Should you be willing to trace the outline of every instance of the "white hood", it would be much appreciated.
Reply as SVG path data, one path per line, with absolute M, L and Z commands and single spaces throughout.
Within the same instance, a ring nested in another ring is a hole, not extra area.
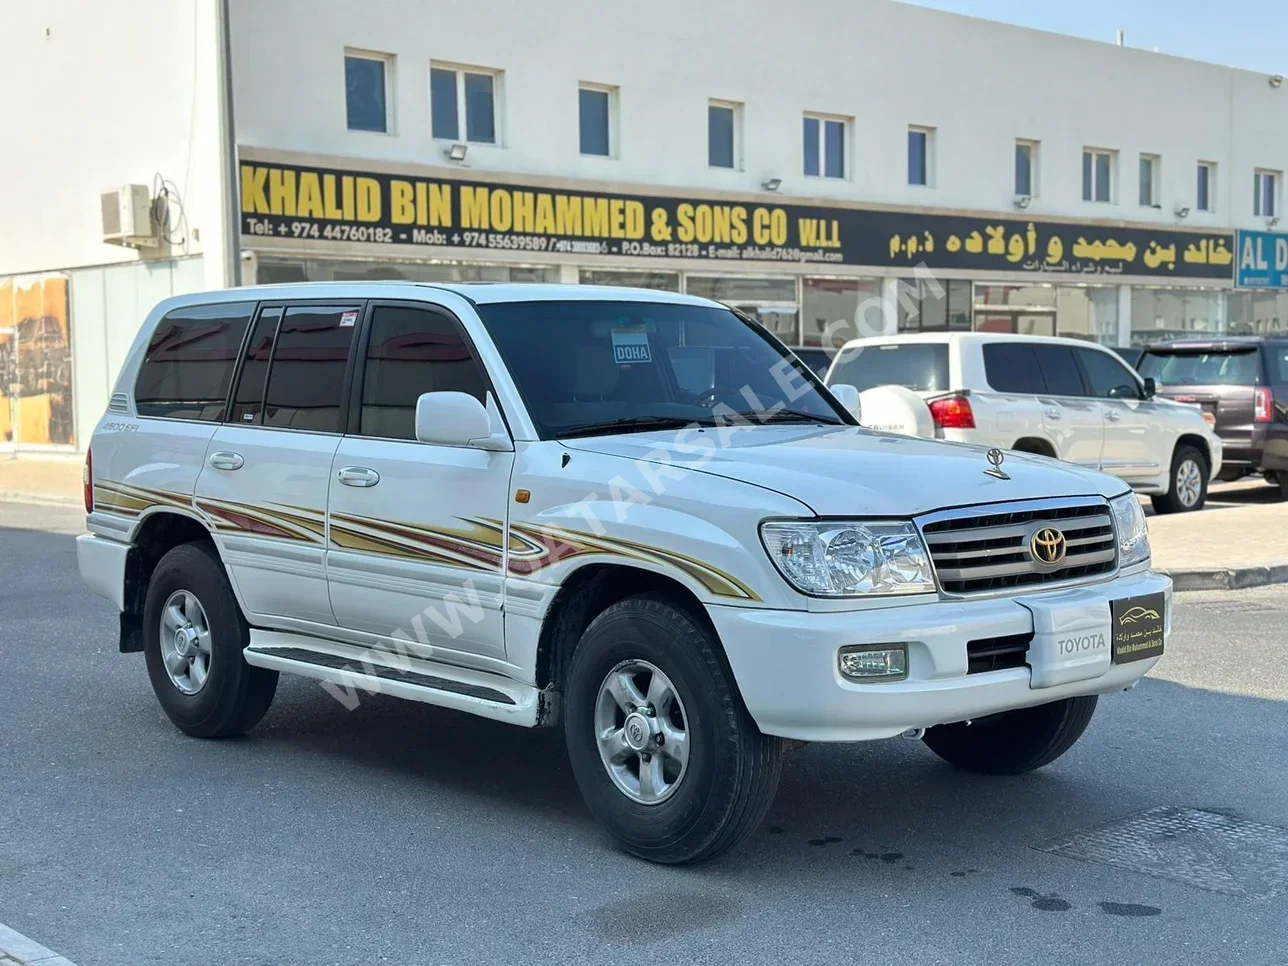
M 1034 498 L 1099 495 L 1116 496 L 1126 489 L 1121 480 L 1044 457 L 1008 452 L 1001 468 L 1011 479 L 1003 480 L 987 475 L 986 447 L 871 432 L 855 427 L 773 426 L 736 430 L 716 430 L 627 434 L 564 441 L 567 448 L 638 460 L 671 464 L 773 490 L 794 498 L 822 516 L 909 516 L 943 508 Z

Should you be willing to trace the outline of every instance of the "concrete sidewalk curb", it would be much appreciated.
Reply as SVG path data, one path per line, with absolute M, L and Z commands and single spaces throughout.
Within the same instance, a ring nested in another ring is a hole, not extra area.
M 1164 570 L 1173 579 L 1175 591 L 1237 590 L 1288 582 L 1288 562 L 1276 564 L 1231 568 Z
M 17 932 L 0 923 L 0 959 L 7 957 L 24 966 L 75 966 L 70 961 Z
M 79 497 L 29 493 L 18 491 L 0 491 L 0 503 L 23 503 L 56 506 L 75 507 L 83 507 L 83 498 Z

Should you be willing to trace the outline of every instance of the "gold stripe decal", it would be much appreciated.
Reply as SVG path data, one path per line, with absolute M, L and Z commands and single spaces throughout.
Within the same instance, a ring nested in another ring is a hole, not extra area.
M 432 527 L 333 512 L 330 523 L 330 545 L 348 551 L 413 560 L 487 573 L 499 573 L 504 563 L 509 574 L 529 578 L 566 559 L 587 555 L 624 558 L 680 570 L 715 596 L 757 602 L 762 599 L 741 580 L 707 563 L 681 553 L 624 539 L 583 533 L 548 525 L 512 524 L 507 535 L 503 521 L 486 518 L 456 518 L 458 526 Z M 218 532 L 251 535 L 308 544 L 324 544 L 328 527 L 324 510 L 272 504 L 254 506 L 209 498 L 193 499 L 183 494 L 101 480 L 95 482 L 95 503 L 125 517 L 137 517 L 157 505 L 201 511 Z

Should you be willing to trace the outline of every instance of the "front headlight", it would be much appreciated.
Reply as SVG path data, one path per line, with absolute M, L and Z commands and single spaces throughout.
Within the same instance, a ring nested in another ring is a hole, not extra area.
M 1137 496 L 1130 492 L 1110 501 L 1118 543 L 1119 559 L 1119 566 L 1124 567 L 1150 560 L 1151 552 L 1146 519 Z
M 874 594 L 909 594 L 933 592 L 935 588 L 930 562 L 922 539 L 911 522 L 767 522 L 761 525 L 762 540 L 773 563 L 788 582 L 804 594 L 826 597 L 847 597 Z

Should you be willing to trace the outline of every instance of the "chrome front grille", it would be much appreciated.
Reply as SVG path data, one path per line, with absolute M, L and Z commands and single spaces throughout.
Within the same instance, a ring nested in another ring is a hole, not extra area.
M 981 506 L 929 514 L 918 520 L 942 590 L 951 594 L 983 593 L 1018 587 L 1075 580 L 1112 572 L 1116 568 L 1117 558 L 1113 519 L 1106 501 L 1096 498 L 1082 498 L 1074 500 L 1043 500 Z M 1053 565 L 1040 562 L 1029 549 L 1035 533 L 1048 527 L 1062 532 L 1066 547 L 1064 557 Z

